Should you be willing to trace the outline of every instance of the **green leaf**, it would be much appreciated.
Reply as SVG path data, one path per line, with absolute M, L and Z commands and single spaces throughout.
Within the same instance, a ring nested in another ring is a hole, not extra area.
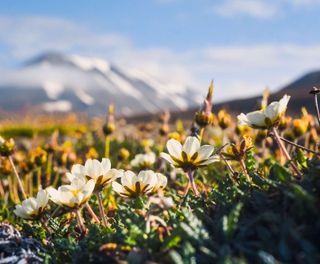
M 222 220 L 223 222 L 223 229 L 225 236 L 227 239 L 228 241 L 232 237 L 237 228 L 237 224 L 239 220 L 242 207 L 243 207 L 243 203 L 239 202 L 231 211 L 229 215 L 228 216 L 224 215 Z

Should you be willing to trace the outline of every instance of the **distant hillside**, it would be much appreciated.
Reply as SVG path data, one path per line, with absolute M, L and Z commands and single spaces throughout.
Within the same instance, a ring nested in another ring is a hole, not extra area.
M 93 116 L 104 115 L 107 107 L 111 103 L 115 103 L 118 113 L 128 116 L 140 113 L 155 113 L 165 109 L 178 110 L 188 109 L 198 104 L 197 95 L 194 90 L 182 84 L 162 82 L 144 72 L 120 67 L 108 61 L 97 58 L 86 57 L 55 52 L 48 52 L 35 57 L 24 63 L 19 67 L 3 72 L 0 81 L 0 111 L 7 111 L 23 113 L 27 112 L 36 113 L 42 112 L 49 113 L 85 112 Z
M 299 115 L 301 112 L 301 107 L 306 107 L 309 112 L 315 114 L 314 103 L 313 95 L 312 97 L 308 92 L 315 86 L 320 87 L 320 71 L 315 71 L 304 75 L 281 89 L 270 96 L 269 102 L 280 99 L 285 93 L 291 96 L 291 99 L 288 106 L 288 113 L 295 115 Z M 214 112 L 218 112 L 221 108 L 227 109 L 233 113 L 238 114 L 242 112 L 247 113 L 245 112 L 256 110 L 259 108 L 261 100 L 261 96 L 256 96 L 251 98 L 232 100 L 223 102 L 216 104 L 214 104 L 213 109 Z M 194 114 L 199 108 L 192 108 L 185 111 L 171 111 L 171 120 L 181 119 L 186 120 L 194 118 Z M 131 122 L 137 122 L 142 121 L 153 120 L 157 118 L 157 115 L 141 115 L 130 118 L 128 121 Z

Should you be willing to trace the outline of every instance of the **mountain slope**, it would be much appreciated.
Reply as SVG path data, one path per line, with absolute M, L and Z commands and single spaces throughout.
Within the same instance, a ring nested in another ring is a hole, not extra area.
M 178 110 L 186 109 L 197 104 L 196 95 L 187 87 L 180 87 L 173 84 L 165 84 L 141 72 L 137 72 L 133 73 L 120 68 L 106 61 L 95 58 L 90 58 L 51 52 L 40 55 L 24 63 L 20 68 L 6 74 L 6 80 L 1 80 L 0 87 L 0 91 L 3 96 L 0 97 L 0 108 L 7 110 L 12 110 L 19 111 L 27 109 L 34 109 L 48 111 L 71 111 L 81 112 L 85 111 L 92 114 L 103 114 L 108 104 L 115 103 L 118 113 L 125 115 L 133 115 L 139 113 L 148 113 L 157 112 L 165 109 Z
M 295 116 L 300 115 L 302 107 L 306 107 L 309 113 L 316 114 L 315 112 L 314 101 L 313 96 L 308 93 L 315 86 L 320 88 L 320 71 L 314 71 L 304 75 L 296 80 L 280 89 L 276 92 L 272 94 L 269 99 L 269 102 L 280 99 L 285 93 L 291 96 L 287 112 Z M 238 115 L 242 112 L 247 113 L 245 112 L 253 111 L 259 109 L 261 101 L 262 96 L 256 96 L 251 98 L 232 100 L 223 102 L 215 104 L 213 104 L 213 110 L 216 114 L 221 108 L 227 109 L 233 113 L 234 115 Z M 172 122 L 177 119 L 190 120 L 194 117 L 195 112 L 198 111 L 199 107 L 195 107 L 189 109 L 185 111 L 171 111 Z M 144 121 L 154 119 L 156 119 L 156 116 L 146 115 L 140 115 L 132 117 L 127 121 L 131 122 Z

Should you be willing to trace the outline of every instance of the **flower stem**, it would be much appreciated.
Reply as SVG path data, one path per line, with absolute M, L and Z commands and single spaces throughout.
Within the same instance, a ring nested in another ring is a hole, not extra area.
M 13 168 L 14 173 L 18 182 L 18 185 L 24 199 L 27 199 L 27 197 L 22 183 L 18 173 L 15 166 L 13 161 L 12 156 L 9 156 L 8 158 L 12 168 Z
M 42 175 L 42 171 L 41 167 L 38 167 L 37 172 L 37 189 L 39 192 L 42 188 L 42 183 L 41 179 Z
M 306 151 L 307 152 L 313 153 L 314 154 L 318 156 L 320 156 L 320 153 L 312 150 L 308 148 L 305 147 L 293 142 L 282 137 L 280 137 L 281 140 L 289 144 Z
M 47 162 L 46 175 L 45 187 L 49 186 L 51 182 L 52 167 L 53 155 L 52 153 L 49 153 Z
M 228 169 L 232 174 L 234 176 L 235 176 L 235 172 L 231 166 L 226 158 L 222 155 L 220 155 L 221 158 L 225 163 Z
M 46 231 L 46 232 L 50 234 L 50 232 L 49 228 L 47 224 L 47 220 L 42 217 L 41 216 L 40 221 L 42 225 Z
M 185 197 L 188 193 L 191 186 L 190 183 L 189 179 L 186 187 L 184 191 L 183 197 Z
M 77 220 L 79 228 L 81 232 L 81 233 L 85 233 L 86 229 L 84 224 L 83 221 L 83 220 L 80 213 L 80 209 L 77 209 L 76 212 Z
M 189 181 L 189 185 L 190 184 L 192 189 L 195 196 L 199 196 L 199 190 L 198 192 L 197 187 L 194 180 L 194 171 L 190 170 L 188 170 L 187 173 Z
M 105 226 L 106 228 L 107 224 L 107 223 L 105 215 L 103 206 L 103 202 L 101 192 L 98 192 L 97 195 L 99 205 L 100 215 L 102 219 L 103 226 Z
M 0 180 L 0 196 L 3 200 L 4 199 L 5 193 L 4 189 L 1 178 Z
M 317 119 L 320 126 L 320 113 L 319 109 L 317 95 L 319 94 L 315 94 L 314 96 L 315 100 L 315 106 L 317 114 Z
M 244 159 L 243 158 L 239 160 L 241 161 L 239 161 L 244 174 L 245 174 L 246 177 L 248 182 L 251 182 L 251 179 L 247 171 Z
M 278 144 L 279 147 L 282 152 L 286 158 L 290 163 L 290 164 L 295 172 L 298 176 L 301 176 L 301 174 L 299 170 L 295 164 L 293 162 L 290 155 L 287 151 L 280 137 L 276 128 L 277 127 L 273 127 L 272 129 L 273 135 Z
M 204 128 L 202 127 L 200 128 L 199 137 L 199 141 L 201 144 L 203 136 L 204 132 Z
M 33 195 L 33 175 L 34 177 L 33 172 L 30 172 L 29 175 L 27 182 L 28 181 L 29 188 L 28 186 L 29 192 L 29 196 L 32 197 Z
M 86 203 L 86 207 L 88 211 L 94 220 L 99 224 L 100 224 L 100 221 L 96 214 L 95 214 L 93 210 L 89 204 L 90 203 Z
M 105 158 L 109 158 L 109 154 L 110 150 L 109 152 L 110 148 L 110 137 L 107 135 L 105 138 Z

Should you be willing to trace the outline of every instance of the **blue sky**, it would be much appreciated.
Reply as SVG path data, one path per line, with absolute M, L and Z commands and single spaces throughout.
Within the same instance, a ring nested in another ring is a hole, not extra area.
M 216 1 L 202 0 L 149 0 L 141 1 L 65 0 L 46 1 L 36 0 L 21 1 L 17 0 L 0 0 L 0 68 L 13 67 L 36 54 L 48 50 L 55 50 L 106 59 L 126 68 L 139 68 L 158 78 L 170 82 L 185 83 L 203 92 L 210 80 L 214 79 L 217 86 L 217 100 L 260 93 L 268 85 L 272 89 L 276 89 L 309 70 L 320 69 L 320 36 L 319 32 L 320 20 L 320 0 L 220 0 Z

